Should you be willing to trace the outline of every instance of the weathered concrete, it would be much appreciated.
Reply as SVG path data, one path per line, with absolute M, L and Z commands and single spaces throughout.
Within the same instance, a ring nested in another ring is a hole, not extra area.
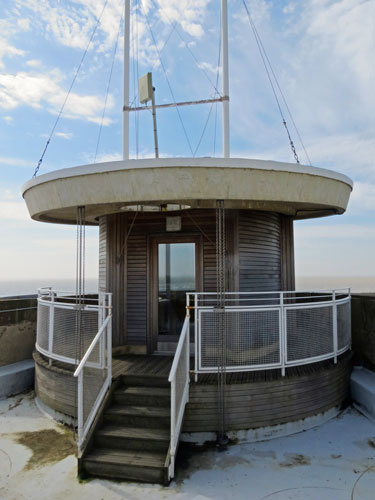
M 36 330 L 36 318 L 37 314 L 36 303 L 36 298 L 33 296 L 24 296 L 26 297 L 3 298 L 0 301 L 0 367 L 8 365 L 32 358 L 32 352 L 35 346 Z
M 67 223 L 76 223 L 76 206 L 85 205 L 87 223 L 97 224 L 97 217 L 117 212 L 127 204 L 182 204 L 197 208 L 213 208 L 218 198 L 224 200 L 226 208 L 234 208 L 273 211 L 299 218 L 317 217 L 345 212 L 352 188 L 352 181 L 345 176 L 325 169 L 277 162 L 234 158 L 230 159 L 206 158 L 169 158 L 159 159 L 119 161 L 58 170 L 28 181 L 23 188 L 23 195 L 32 218 L 36 220 Z
M 351 389 L 351 395 L 353 400 L 365 414 L 375 419 L 375 373 L 362 367 L 355 367 L 351 375 L 351 381 L 350 385 Z
M 156 485 L 144 485 L 95 479 L 81 482 L 77 480 L 77 462 L 73 452 L 71 435 L 69 431 L 39 413 L 30 394 L 22 397 L 12 398 L 0 402 L 0 499 L 38 500 L 42 497 L 57 500 L 75 499 L 86 500 L 118 500 L 122 499 L 177 500 L 266 500 L 373 500 L 375 488 L 375 425 L 352 408 L 322 426 L 290 437 L 252 444 L 230 446 L 227 451 L 219 452 L 215 449 L 187 453 L 180 447 L 176 480 L 167 489 Z
M 5 398 L 9 396 L 18 394 L 28 389 L 34 385 L 34 363 L 31 359 L 0 367 L 0 399 Z
M 354 352 L 354 364 L 360 364 L 370 369 L 375 371 L 375 294 L 353 294 L 351 303 L 352 317 L 352 345 Z

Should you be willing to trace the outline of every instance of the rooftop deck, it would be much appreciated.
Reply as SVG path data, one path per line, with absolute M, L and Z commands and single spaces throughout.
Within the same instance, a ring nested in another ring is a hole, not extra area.
M 41 490 L 46 498 L 62 499 L 67 497 L 94 500 L 101 498 L 116 500 L 126 498 L 158 500 L 162 498 L 177 500 L 209 499 L 264 500 L 317 500 L 372 500 L 375 489 L 375 462 L 374 457 L 375 435 L 375 424 L 351 408 L 332 420 L 321 426 L 293 436 L 263 442 L 230 446 L 228 450 L 220 453 L 214 449 L 193 453 L 185 451 L 181 457 L 185 467 L 180 467 L 175 482 L 168 488 L 163 488 L 158 485 L 140 485 L 95 479 L 88 482 L 79 483 L 76 479 L 76 459 L 74 455 L 75 448 L 70 431 L 40 413 L 34 403 L 33 392 L 0 402 L 0 498 L 39 500 Z M 58 451 L 52 446 L 51 442 L 60 444 Z

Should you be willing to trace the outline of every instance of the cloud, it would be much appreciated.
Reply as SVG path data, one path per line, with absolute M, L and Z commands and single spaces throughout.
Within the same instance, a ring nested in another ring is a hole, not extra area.
M 38 59 L 31 59 L 26 62 L 27 65 L 34 68 L 36 67 L 40 67 L 42 64 L 42 62 Z
M 61 85 L 62 76 L 59 71 L 53 70 L 48 73 L 36 73 L 19 72 L 14 75 L 10 74 L 4 74 L 0 75 L 0 107 L 7 110 L 14 109 L 22 105 L 26 105 L 38 109 L 47 103 L 47 110 L 51 113 L 56 114 L 64 101 L 66 95 L 66 91 Z M 93 95 L 81 95 L 71 92 L 65 106 L 64 116 L 73 119 L 85 119 L 94 123 L 101 123 L 101 116 L 104 100 L 101 96 Z M 109 95 L 107 101 L 107 110 L 110 110 L 114 104 L 113 96 Z M 103 125 L 108 125 L 113 122 L 107 116 L 103 121 Z
M 69 140 L 73 137 L 73 133 L 60 132 L 56 132 L 58 133 L 55 133 L 56 137 L 59 137 L 64 139 Z
M 317 223 L 309 225 L 303 223 L 299 223 L 296 227 L 296 234 L 300 243 L 304 246 L 309 246 L 312 241 L 319 245 L 325 240 L 330 240 L 336 242 L 340 240 L 348 240 L 375 241 L 375 227 L 366 225 L 352 224 L 334 224 L 330 223 L 322 224 Z
M 28 168 L 35 167 L 35 163 L 21 158 L 11 157 L 0 157 L 0 165 L 2 165 L 18 167 Z

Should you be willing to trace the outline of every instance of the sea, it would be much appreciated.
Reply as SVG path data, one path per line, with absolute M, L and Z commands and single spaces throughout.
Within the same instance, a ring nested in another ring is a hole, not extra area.
M 308 277 L 296 276 L 296 289 L 300 291 L 311 291 L 319 289 L 330 290 L 350 287 L 353 293 L 375 293 L 375 277 L 329 277 L 325 276 L 321 277 Z M 74 292 L 76 287 L 74 278 L 70 279 L 42 279 L 16 280 L 6 280 L 0 281 L 0 297 L 19 296 L 33 294 L 37 293 L 38 288 L 49 286 L 58 291 L 67 292 Z M 97 278 L 87 278 L 85 281 L 85 293 L 97 293 L 98 289 L 98 282 Z
M 75 282 L 75 278 L 67 279 L 42 279 L 14 280 L 0 280 L 0 297 L 20 296 L 33 294 L 32 295 L 37 294 L 38 288 L 45 287 L 51 287 L 57 291 L 66 292 L 75 292 L 76 287 Z M 87 278 L 85 281 L 85 293 L 98 293 L 98 278 Z

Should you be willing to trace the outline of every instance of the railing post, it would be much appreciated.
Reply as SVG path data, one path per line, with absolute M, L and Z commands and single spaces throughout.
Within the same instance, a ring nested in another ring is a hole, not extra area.
M 171 382 L 171 440 L 170 444 L 171 456 L 171 464 L 170 477 L 174 478 L 174 467 L 175 445 L 176 440 L 175 436 L 176 428 L 175 430 L 176 422 L 176 407 L 175 409 L 176 401 L 176 383 L 175 376 Z
M 188 322 L 186 338 L 186 354 L 185 352 L 186 358 L 186 370 L 187 390 L 187 395 L 186 404 L 189 400 L 189 395 L 190 375 L 190 313 L 188 317 Z
M 51 290 L 50 310 L 49 311 L 49 322 L 48 343 L 48 352 L 51 357 L 53 350 L 54 325 L 54 303 L 55 293 Z M 52 360 L 50 356 L 49 361 L 49 366 L 53 365 L 52 364 Z
M 83 434 L 83 373 L 84 369 L 79 373 L 78 380 L 78 388 L 77 395 L 78 399 L 77 404 L 77 411 L 78 431 L 78 444 L 79 452 L 81 447 Z
M 198 323 L 199 319 L 198 308 L 198 297 L 196 293 L 194 295 L 194 311 L 195 325 L 194 323 L 195 331 L 195 354 L 194 371 L 195 371 L 194 378 L 196 384 L 198 381 Z
M 332 311 L 333 333 L 333 339 L 334 359 L 334 363 L 337 364 L 338 339 L 337 318 L 337 311 L 336 296 L 336 292 L 334 289 L 332 292 Z
M 111 316 L 108 323 L 107 328 L 107 348 L 108 380 L 109 384 L 111 384 L 112 376 L 112 295 L 110 294 L 111 295 L 107 295 L 108 303 L 108 315 L 110 315 Z
M 286 323 L 285 319 L 284 298 L 284 293 L 282 290 L 280 293 L 280 345 L 281 367 L 281 373 L 284 378 L 285 374 L 285 363 L 287 354 L 286 353 Z

